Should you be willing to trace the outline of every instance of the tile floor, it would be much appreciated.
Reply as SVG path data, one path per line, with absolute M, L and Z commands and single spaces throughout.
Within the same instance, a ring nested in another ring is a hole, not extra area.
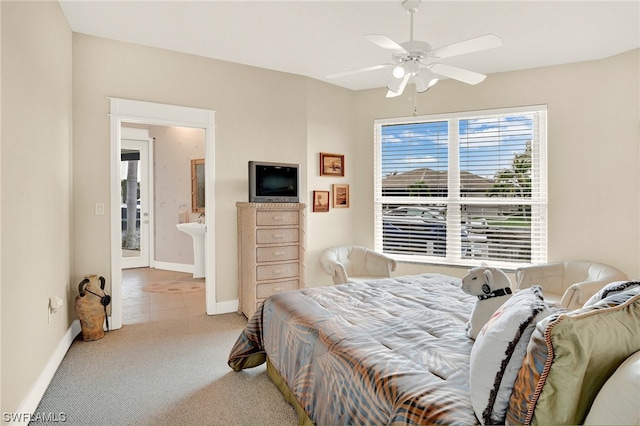
M 150 283 L 168 280 L 204 282 L 204 278 L 194 279 L 190 273 L 177 272 L 147 268 L 122 269 L 122 278 L 123 325 L 156 321 L 186 318 L 190 316 L 205 314 L 205 291 L 200 291 L 180 294 L 158 293 L 148 292 L 141 290 L 144 286 Z

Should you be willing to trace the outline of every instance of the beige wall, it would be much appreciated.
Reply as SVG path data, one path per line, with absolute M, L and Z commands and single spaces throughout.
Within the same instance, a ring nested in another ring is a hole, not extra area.
M 2 391 L 1 412 L 14 412 L 18 410 L 65 334 L 74 315 L 73 301 L 77 292 L 77 281 L 71 279 L 71 226 L 72 180 L 71 149 L 72 104 L 71 89 L 72 33 L 57 2 L 4 2 L 0 3 L 2 14 L 2 67 L 1 224 L 2 350 Z M 64 301 L 63 309 L 48 321 L 48 299 L 59 295 Z
M 197 222 L 199 214 L 191 212 L 191 159 L 204 159 L 205 153 L 205 133 L 203 129 L 168 126 L 149 126 L 149 136 L 155 138 L 154 145 L 154 207 L 153 211 L 155 228 L 155 261 L 174 264 L 193 265 L 194 258 L 192 237 L 178 230 L 176 226 L 178 222 L 178 211 L 181 205 L 187 206 L 189 213 L 189 221 Z
M 314 189 L 328 190 L 334 182 L 351 185 L 351 209 L 333 209 L 328 213 L 308 213 L 306 280 L 308 287 L 331 283 L 318 267 L 317 256 L 327 246 L 349 242 L 372 246 L 372 220 L 373 119 L 412 115 L 414 104 L 408 95 L 387 100 L 382 89 L 353 92 L 300 77 L 213 60 L 74 34 L 75 141 L 77 158 L 92 158 L 108 154 L 106 114 L 108 96 L 113 96 L 211 109 L 216 111 L 216 261 L 217 301 L 228 301 L 237 298 L 235 247 L 235 201 L 246 199 L 246 161 L 254 159 L 301 163 L 306 186 L 301 197 L 308 202 Z M 549 104 L 549 261 L 574 258 L 594 259 L 617 266 L 632 276 L 638 275 L 638 198 L 638 140 L 637 51 L 598 61 L 492 75 L 481 85 L 469 86 L 445 79 L 417 100 L 419 114 L 540 104 Z M 92 211 L 93 200 L 84 207 L 76 203 L 77 226 L 101 242 L 99 249 L 90 248 L 76 240 L 77 275 L 82 274 L 83 265 L 99 264 L 102 271 L 108 269 L 108 258 L 100 252 L 108 250 L 108 226 L 95 227 L 96 218 L 81 212 Z M 334 152 L 346 155 L 346 176 L 342 178 L 318 177 L 318 152 Z M 82 199 L 84 193 L 108 199 L 108 169 L 96 171 L 92 184 L 80 188 L 76 180 L 76 195 Z M 433 270 L 463 276 L 465 269 L 402 264 L 397 273 L 409 273 Z M 96 132 L 101 135 L 88 143 L 87 134 Z M 609 220 L 611 226 L 591 226 Z M 82 174 L 83 165 L 78 163 L 76 170 Z M 621 208 L 597 208 L 604 205 Z
M 330 246 L 342 244 L 355 244 L 359 238 L 354 231 L 353 222 L 364 201 L 358 191 L 353 186 L 356 177 L 360 172 L 361 162 L 356 149 L 353 116 L 355 96 L 354 92 L 343 90 L 335 86 L 309 79 L 308 86 L 307 120 L 308 124 L 307 145 L 308 149 L 307 156 L 308 169 L 307 178 L 308 192 L 306 198 L 311 205 L 313 190 L 332 191 L 332 184 L 350 184 L 351 207 L 334 209 L 332 203 L 329 212 L 312 212 L 312 207 L 308 207 L 307 222 L 306 275 L 306 286 L 330 285 L 334 281 L 322 271 L 318 260 L 322 250 Z M 319 156 L 320 152 L 341 154 L 345 155 L 345 177 L 320 176 Z
M 542 104 L 548 104 L 548 166 L 549 196 L 548 223 L 549 261 L 572 259 L 588 259 L 614 265 L 636 279 L 640 276 L 640 223 L 638 216 L 640 193 L 640 179 L 639 170 L 640 112 L 639 49 L 603 60 L 490 75 L 481 85 L 469 86 L 450 80 L 441 81 L 425 94 L 418 97 L 418 113 L 424 114 Z M 384 89 L 356 92 L 356 113 L 357 141 L 363 165 L 362 191 L 368 191 L 367 201 L 372 202 L 373 188 L 365 182 L 372 174 L 372 121 L 379 118 L 411 116 L 414 106 L 409 95 L 391 99 L 385 99 Z M 419 265 L 401 264 L 397 273 L 435 271 L 461 276 L 467 271 L 463 268 L 437 268 Z M 365 215 L 353 222 L 357 235 L 366 235 L 368 244 L 373 245 L 373 215 Z
M 109 215 L 94 216 L 93 205 L 99 202 L 109 206 L 109 117 L 109 96 L 216 110 L 215 217 L 217 302 L 237 300 L 236 201 L 247 201 L 247 161 L 252 160 L 300 163 L 303 175 L 307 168 L 306 79 L 298 76 L 163 50 L 145 47 L 78 34 L 73 34 L 74 138 L 74 173 L 85 178 L 74 180 L 76 230 L 73 277 L 80 277 L 89 270 L 109 276 Z

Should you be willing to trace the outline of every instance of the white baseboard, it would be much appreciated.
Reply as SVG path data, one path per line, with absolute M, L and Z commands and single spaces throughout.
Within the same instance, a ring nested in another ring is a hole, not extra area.
M 52 379 L 60 365 L 68 350 L 77 335 L 81 332 L 81 328 L 79 320 L 74 320 L 56 348 L 54 352 L 32 388 L 16 413 L 35 413 L 40 402 Z M 28 423 L 28 418 L 25 417 L 26 422 L 15 421 L 10 424 Z
M 235 300 L 220 302 L 216 303 L 216 314 L 222 314 L 226 313 L 237 312 L 238 310 L 239 305 L 239 301 L 237 299 Z
M 159 269 L 178 272 L 190 273 L 193 274 L 195 269 L 194 270 L 194 265 L 188 264 L 180 264 L 176 263 L 164 262 L 154 261 L 154 268 Z

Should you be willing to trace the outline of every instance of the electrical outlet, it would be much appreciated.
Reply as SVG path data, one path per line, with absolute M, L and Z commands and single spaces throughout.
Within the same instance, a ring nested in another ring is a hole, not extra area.
M 49 299 L 48 308 L 48 323 L 51 323 L 52 318 L 52 314 L 56 313 L 63 304 L 63 303 L 62 299 L 58 296 Z
M 96 203 L 94 209 L 95 216 L 96 215 L 104 215 L 105 213 L 105 207 L 104 203 Z

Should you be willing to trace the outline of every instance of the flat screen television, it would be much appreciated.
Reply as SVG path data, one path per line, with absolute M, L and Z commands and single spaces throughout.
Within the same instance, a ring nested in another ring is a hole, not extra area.
M 299 164 L 249 161 L 248 165 L 249 171 L 249 202 L 256 203 L 282 202 L 287 203 L 299 203 Z

